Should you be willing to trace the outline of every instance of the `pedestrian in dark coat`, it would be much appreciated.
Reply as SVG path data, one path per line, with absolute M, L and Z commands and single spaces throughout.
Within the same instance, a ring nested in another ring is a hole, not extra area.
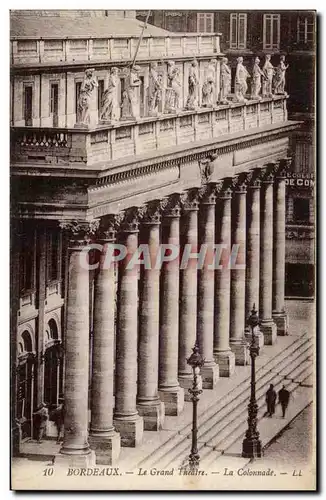
M 285 415 L 288 406 L 290 395 L 290 393 L 287 389 L 286 391 L 284 384 L 282 388 L 279 392 L 278 394 L 279 400 L 280 405 L 281 403 L 282 411 L 282 415 L 284 419 Z
M 36 435 L 38 443 L 41 443 L 43 437 L 46 430 L 47 421 L 49 420 L 49 414 L 47 406 L 43 403 L 42 402 L 38 409 L 34 414 L 34 419 L 36 431 Z
M 57 443 L 59 443 L 64 431 L 64 406 L 63 404 L 59 404 L 57 408 L 52 412 L 51 416 L 51 420 L 55 423 L 57 430 Z
M 271 417 L 275 412 L 275 407 L 277 396 L 276 392 L 274 389 L 274 388 L 273 384 L 270 384 L 270 386 L 266 393 L 266 397 L 267 411 L 268 416 Z

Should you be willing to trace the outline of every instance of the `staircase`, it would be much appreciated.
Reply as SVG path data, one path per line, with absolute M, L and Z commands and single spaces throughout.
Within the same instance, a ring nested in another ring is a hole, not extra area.
M 240 382 L 221 398 L 217 400 L 218 387 L 215 391 L 209 391 L 212 397 L 216 397 L 216 402 L 211 404 L 198 416 L 198 447 L 201 460 L 201 468 L 209 467 L 218 457 L 224 454 L 231 454 L 240 455 L 239 445 L 242 441 L 247 427 L 248 405 L 250 394 L 250 373 L 247 369 L 247 374 Z M 276 391 L 284 384 L 291 394 L 289 410 L 295 398 L 297 414 L 313 400 L 312 384 L 313 376 L 313 360 L 314 346 L 312 340 L 307 334 L 303 334 L 277 352 L 277 354 L 267 359 L 265 363 L 256 369 L 256 395 L 258 407 L 258 426 L 259 430 L 269 426 L 273 419 L 264 419 L 265 407 L 265 392 L 272 382 Z M 191 424 L 190 422 L 170 435 L 165 442 L 157 443 L 156 447 L 139 461 L 135 463 L 135 467 L 166 469 L 173 466 L 179 467 L 187 462 L 191 444 Z M 261 436 L 263 447 L 271 441 L 271 432 L 261 432 Z M 284 428 L 287 424 L 286 419 L 279 421 Z M 226 379 L 220 379 L 218 386 L 223 383 Z M 265 352 L 271 347 L 264 347 Z

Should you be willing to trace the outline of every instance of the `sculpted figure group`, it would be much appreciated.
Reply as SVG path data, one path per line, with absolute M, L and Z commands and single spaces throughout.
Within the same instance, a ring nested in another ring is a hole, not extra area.
M 189 66 L 185 89 L 186 95 L 184 110 L 194 110 L 200 107 L 213 107 L 216 103 L 223 105 L 233 102 L 245 102 L 249 99 L 259 100 L 263 97 L 271 97 L 276 94 L 287 95 L 285 91 L 285 76 L 288 66 L 285 62 L 285 56 L 281 56 L 278 66 L 274 67 L 271 62 L 271 55 L 267 54 L 262 69 L 259 57 L 255 58 L 251 75 L 243 63 L 243 57 L 238 57 L 235 71 L 234 86 L 234 94 L 231 93 L 232 72 L 227 58 L 223 57 L 220 64 L 219 88 L 216 87 L 217 81 L 216 77 L 217 71 L 216 60 L 212 59 L 206 67 L 201 88 L 198 62 L 194 59 Z M 116 67 L 111 68 L 107 86 L 102 97 L 100 116 L 100 122 L 115 122 L 119 120 L 137 120 L 140 116 L 140 89 L 145 77 L 140 78 L 141 66 L 134 65 L 130 68 L 120 70 Z M 157 116 L 161 113 L 176 113 L 182 109 L 182 84 L 180 70 L 174 61 L 168 61 L 166 74 L 163 66 L 159 67 L 157 62 L 151 62 L 145 98 L 147 102 L 147 116 Z M 88 126 L 90 122 L 90 111 L 91 99 L 95 89 L 99 86 L 93 69 L 87 69 L 80 90 L 77 103 L 77 126 Z M 248 91 L 248 80 L 250 84 L 250 95 Z

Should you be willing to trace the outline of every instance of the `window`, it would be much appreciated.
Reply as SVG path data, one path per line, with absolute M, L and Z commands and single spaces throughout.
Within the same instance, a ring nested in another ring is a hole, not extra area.
M 34 124 L 32 123 L 33 117 L 33 89 L 32 85 L 25 85 L 24 90 L 24 114 L 25 126 L 31 126 Z
M 47 281 L 49 282 L 58 280 L 60 277 L 59 267 L 60 265 L 60 243 L 59 234 L 55 231 L 48 233 L 47 238 Z
M 100 117 L 101 112 L 103 96 L 104 92 L 104 80 L 102 79 L 100 80 L 98 80 L 98 104 L 97 102 L 98 109 L 98 113 Z
M 294 198 L 293 201 L 293 215 L 294 221 L 305 221 L 309 222 L 309 212 L 310 206 L 309 199 L 307 198 Z
M 280 41 L 280 14 L 264 14 L 263 23 L 263 49 L 279 49 Z
M 313 18 L 302 17 L 298 17 L 297 22 L 297 42 L 300 43 L 312 43 L 314 40 L 314 23 Z
M 24 233 L 21 238 L 20 259 L 20 268 L 19 272 L 20 280 L 20 292 L 26 292 L 31 291 L 34 287 L 34 256 L 35 258 L 34 247 L 35 243 L 34 239 L 34 235 L 29 233 Z
M 53 123 L 53 127 L 57 127 L 58 125 L 58 94 L 59 96 L 58 88 L 58 84 L 54 83 L 55 84 L 51 84 L 50 95 L 50 114 L 52 115 Z
M 241 13 L 231 13 L 230 16 L 230 49 L 246 49 L 247 29 L 247 14 Z
M 197 16 L 197 32 L 204 33 L 212 33 L 214 30 L 214 14 L 212 13 L 198 13 Z
M 77 116 L 78 110 L 78 102 L 81 86 L 82 82 L 76 82 L 75 87 L 75 112 Z

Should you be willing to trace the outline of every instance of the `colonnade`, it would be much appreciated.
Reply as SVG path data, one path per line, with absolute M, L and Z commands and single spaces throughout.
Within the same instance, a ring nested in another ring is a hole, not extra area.
M 204 389 L 214 389 L 220 377 L 231 377 L 236 366 L 248 363 L 246 321 L 254 302 L 259 311 L 260 326 L 256 333 L 260 346 L 274 344 L 277 335 L 287 334 L 287 320 L 284 308 L 285 230 L 285 173 L 290 160 L 286 158 L 232 177 L 137 207 L 100 221 L 97 232 L 90 236 L 88 224 L 80 223 L 70 234 L 69 278 L 67 296 L 67 323 L 65 335 L 65 400 L 64 441 L 58 457 L 69 459 L 70 463 L 91 463 L 95 452 L 97 462 L 107 464 L 116 461 L 121 446 L 138 446 L 142 441 L 143 430 L 160 431 L 166 415 L 175 416 L 181 413 L 193 376 L 187 361 L 197 338 L 205 362 L 201 372 Z M 81 264 L 80 254 L 87 251 L 84 244 L 91 238 L 103 245 L 102 260 L 113 241 L 124 244 L 127 251 L 122 261 L 108 266 L 100 265 L 95 278 L 93 348 L 90 423 L 88 405 L 89 328 L 89 272 Z M 159 267 L 155 265 L 161 244 L 180 246 L 180 253 Z M 147 244 L 151 266 L 128 266 L 139 245 Z M 206 252 L 202 265 L 197 268 L 204 247 Z M 116 334 L 115 329 L 115 305 L 117 300 Z M 183 265 L 187 251 L 189 259 L 187 265 Z M 61 227 L 69 228 L 67 221 Z

